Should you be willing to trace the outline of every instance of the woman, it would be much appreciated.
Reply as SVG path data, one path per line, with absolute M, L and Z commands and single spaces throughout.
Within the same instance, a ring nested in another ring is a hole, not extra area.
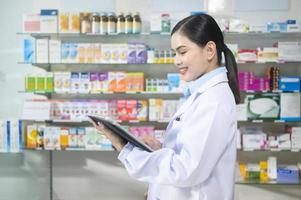
M 157 151 L 150 153 L 124 143 L 120 138 L 99 124 L 95 127 L 110 139 L 113 145 L 120 153 L 118 157 L 132 177 L 149 183 L 148 199 L 153 200 L 233 200 L 235 162 L 236 158 L 236 132 L 237 128 L 236 117 L 236 105 L 240 100 L 237 76 L 237 68 L 233 54 L 224 43 L 223 35 L 216 22 L 211 16 L 203 14 L 186 17 L 175 26 L 171 34 L 171 45 L 175 53 L 175 63 L 183 80 L 189 82 L 189 86 L 186 92 L 187 99 L 172 118 L 167 127 L 165 138 L 162 144 L 154 138 L 149 136 L 142 138 L 144 142 Z M 221 65 L 222 52 L 225 57 L 225 67 Z

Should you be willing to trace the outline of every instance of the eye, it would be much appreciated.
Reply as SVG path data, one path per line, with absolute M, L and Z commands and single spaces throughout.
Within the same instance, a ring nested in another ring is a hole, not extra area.
M 187 51 L 183 50 L 178 52 L 180 55 L 184 55 Z

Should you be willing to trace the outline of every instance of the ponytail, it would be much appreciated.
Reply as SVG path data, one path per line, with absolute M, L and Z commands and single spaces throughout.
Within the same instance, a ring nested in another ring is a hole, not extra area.
M 231 89 L 235 99 L 236 104 L 239 104 L 241 99 L 240 94 L 238 78 L 238 73 L 237 66 L 234 55 L 233 54 L 229 48 L 225 45 L 224 46 L 223 50 L 225 59 L 225 65 L 228 72 L 227 74 L 229 82 L 229 85 Z

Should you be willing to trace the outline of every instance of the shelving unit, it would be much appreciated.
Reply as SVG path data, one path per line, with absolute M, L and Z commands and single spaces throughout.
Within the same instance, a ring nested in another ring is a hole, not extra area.
M 19 62 L 19 64 L 28 64 L 49 71 L 72 71 L 77 72 L 82 71 L 109 70 L 113 70 L 141 71 L 152 77 L 157 76 L 161 78 L 169 72 L 177 72 L 176 67 L 172 64 L 129 64 L 77 63 L 29 63 Z M 32 33 L 18 33 L 18 35 L 25 36 L 29 36 L 37 39 L 41 38 L 58 39 L 62 41 L 79 42 L 88 42 L 92 43 L 96 41 L 106 43 L 141 41 L 159 48 L 168 48 L 170 44 L 169 40 L 170 36 L 165 34 L 154 34 L 150 33 L 123 35 L 104 35 L 82 34 L 62 34 Z M 243 48 L 250 48 L 254 49 L 258 46 L 271 46 L 273 42 L 280 41 L 292 41 L 301 40 L 301 33 L 225 33 L 225 43 L 237 43 Z M 51 99 L 115 99 L 122 98 L 127 99 L 131 98 L 138 99 L 160 98 L 169 99 L 177 99 L 181 97 L 181 93 L 140 92 L 132 92 L 118 93 L 106 92 L 95 94 L 63 94 L 36 92 L 37 95 L 44 95 Z M 252 62 L 250 63 L 238 62 L 239 69 L 250 70 L 258 74 L 264 74 L 263 70 L 268 66 L 279 66 L 283 72 L 290 75 L 301 74 L 301 62 L 270 62 L 264 63 Z M 260 161 L 257 159 L 263 158 L 272 154 L 277 156 L 284 157 L 288 154 L 293 155 L 293 159 L 300 158 L 300 150 L 253 150 L 237 150 L 238 161 L 252 159 L 252 161 Z M 264 126 L 268 128 L 275 125 L 282 126 L 289 124 L 300 125 L 301 121 L 288 121 L 278 119 L 274 120 L 258 120 L 238 121 L 238 126 L 249 125 L 257 125 Z M 44 123 L 48 125 L 66 126 L 91 126 L 90 121 L 80 120 L 76 121 L 64 120 L 48 120 L 46 121 L 30 121 L 30 123 Z M 235 184 L 246 185 L 286 185 L 284 186 L 294 185 L 301 186 L 301 180 L 298 184 L 278 183 L 275 181 L 261 182 L 257 180 L 237 180 Z M 167 122 L 147 122 L 130 121 L 128 122 L 119 122 L 125 125 L 152 125 L 156 127 L 163 128 L 167 127 Z M 50 183 L 50 199 L 53 200 L 53 155 L 51 149 L 49 152 L 49 164 L 50 170 L 49 175 Z M 242 91 L 242 96 L 249 94 L 264 93 L 282 93 L 278 90 L 276 91 Z M 80 148 L 69 148 L 60 151 L 74 151 L 78 152 L 85 151 L 103 151 L 105 150 L 92 150 Z M 25 93 L 23 90 L 19 92 Z M 111 149 L 105 151 L 113 151 Z

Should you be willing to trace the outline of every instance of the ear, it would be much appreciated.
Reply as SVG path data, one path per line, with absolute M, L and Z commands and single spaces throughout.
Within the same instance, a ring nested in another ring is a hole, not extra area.
M 207 58 L 208 62 L 212 61 L 214 58 L 216 54 L 216 44 L 212 41 L 210 41 L 206 44 L 205 49 L 207 56 Z

